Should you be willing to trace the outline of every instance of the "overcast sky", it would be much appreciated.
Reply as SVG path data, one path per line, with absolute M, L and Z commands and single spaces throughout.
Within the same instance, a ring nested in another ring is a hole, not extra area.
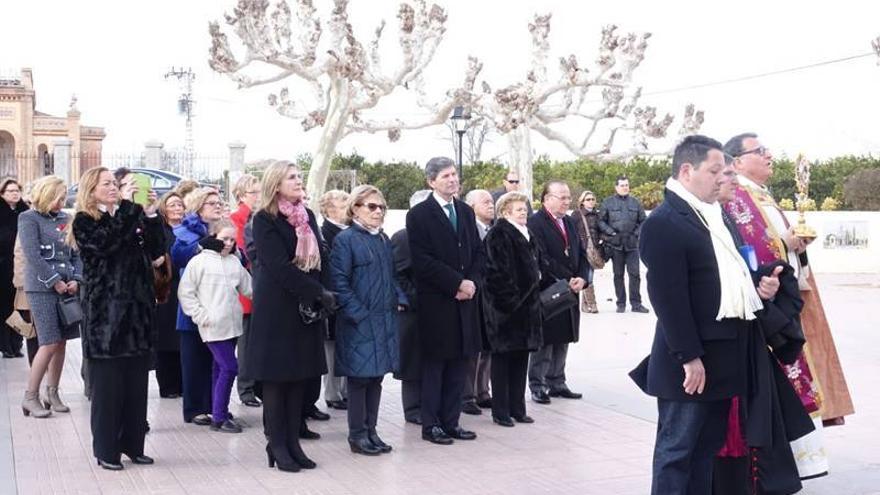
M 106 127 L 105 151 L 115 152 L 141 151 L 146 140 L 159 139 L 169 148 L 183 147 L 184 125 L 176 109 L 177 85 L 162 78 L 171 66 L 191 66 L 196 73 L 195 147 L 200 154 L 223 154 L 229 141 L 245 141 L 247 159 L 291 157 L 314 150 L 319 130 L 303 133 L 298 121 L 279 116 L 266 103 L 269 87 L 238 90 L 231 81 L 208 68 L 208 20 L 218 19 L 235 3 L 220 0 L 78 1 L 2 0 L 0 27 L 0 74 L 26 66 L 33 68 L 39 111 L 63 116 L 73 92 L 77 94 L 84 124 Z M 529 63 L 528 23 L 535 13 L 552 12 L 551 61 L 574 52 L 583 63 L 594 60 L 602 24 L 615 23 L 624 31 L 651 31 L 652 35 L 646 58 L 633 79 L 647 93 L 736 78 L 871 52 L 870 41 L 880 34 L 880 9 L 875 2 L 842 1 L 809 3 L 788 1 L 691 2 L 617 1 L 447 0 L 440 3 L 449 13 L 446 36 L 427 72 L 431 92 L 437 96 L 460 81 L 469 53 L 485 62 L 482 76 L 494 89 L 522 80 Z M 756 130 L 776 154 L 805 152 L 811 158 L 880 152 L 880 69 L 876 55 L 838 64 L 735 83 L 645 97 L 642 101 L 678 115 L 686 103 L 692 102 L 707 113 L 703 132 L 722 141 L 739 132 Z M 398 143 L 388 143 L 384 136 L 354 135 L 341 142 L 340 152 L 356 151 L 372 160 L 410 159 L 422 162 L 436 154 L 452 154 L 444 127 L 404 134 Z M 365 44 L 380 19 L 387 19 L 385 47 L 389 63 L 395 59 L 398 2 L 387 0 L 351 0 L 350 19 Z M 403 95 L 378 107 L 373 114 L 384 117 L 419 114 Z M 534 151 L 562 159 L 571 157 L 560 145 L 534 137 Z M 495 135 L 483 157 L 505 156 L 505 138 Z M 328 17 L 330 0 L 314 0 L 322 17 Z M 303 88 L 295 82 L 286 82 L 294 93 Z

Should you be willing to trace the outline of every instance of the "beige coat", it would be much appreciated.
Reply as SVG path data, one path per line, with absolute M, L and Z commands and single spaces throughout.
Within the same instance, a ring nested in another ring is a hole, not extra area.
M 241 336 L 243 332 L 243 314 L 238 297 L 239 293 L 247 297 L 252 297 L 251 277 L 238 258 L 232 255 L 222 256 L 215 251 L 205 250 L 189 261 L 179 284 L 178 295 L 181 311 L 192 318 L 197 327 L 202 340 L 206 342 L 227 340 Z
M 14 310 L 24 310 L 29 311 L 30 307 L 25 294 L 24 289 L 25 265 L 26 261 L 19 237 L 16 237 L 14 248 L 13 286 L 15 287 L 16 291 L 14 302 Z

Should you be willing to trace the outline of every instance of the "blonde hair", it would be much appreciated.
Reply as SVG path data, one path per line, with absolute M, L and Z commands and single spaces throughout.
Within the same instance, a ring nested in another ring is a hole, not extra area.
M 215 189 L 208 187 L 199 187 L 183 197 L 185 205 L 186 213 L 194 213 L 198 214 L 211 195 L 215 195 L 219 198 L 219 194 Z
M 285 178 L 287 172 L 291 167 L 299 171 L 299 167 L 294 163 L 286 160 L 282 160 L 274 163 L 267 168 L 263 174 L 262 189 L 260 204 L 260 209 L 274 215 L 278 215 L 278 194 L 281 184 Z
M 226 228 L 231 228 L 237 232 L 237 228 L 233 222 L 228 219 L 224 218 L 212 223 L 209 228 L 209 234 L 213 235 L 217 235 L 221 231 Z
M 372 195 L 378 195 L 384 205 L 386 203 L 385 198 L 379 189 L 374 186 L 367 184 L 357 186 L 353 189 L 348 199 L 346 210 L 346 223 L 350 224 L 355 216 L 354 213 L 354 208 L 357 206 L 362 206 L 365 199 Z
M 241 198 L 246 194 L 247 190 L 255 185 L 258 185 L 260 181 L 256 176 L 249 174 L 245 174 L 237 180 L 232 190 L 233 196 L 237 201 L 241 202 Z
M 577 208 L 580 208 L 588 195 L 593 196 L 595 199 L 595 195 L 592 191 L 588 190 L 584 190 L 580 195 L 577 204 Z
M 516 191 L 511 191 L 500 196 L 495 205 L 496 212 L 496 216 L 500 218 L 504 215 L 501 214 L 508 209 L 513 202 L 524 202 L 527 206 L 529 202 L 528 197 L 523 193 Z
M 63 180 L 54 174 L 40 178 L 35 182 L 31 191 L 32 208 L 37 211 L 44 214 L 49 212 L 57 200 L 65 195 L 67 190 Z
M 93 194 L 99 183 L 100 175 L 105 172 L 113 174 L 105 167 L 96 167 L 86 171 L 80 178 L 75 204 L 75 209 L 76 213 L 83 212 L 95 220 L 99 219 L 102 212 L 98 209 L 97 202 L 93 196 Z M 74 229 L 72 225 L 68 230 L 66 241 L 67 244 L 76 249 L 77 246 L 74 234 Z
M 327 210 L 335 201 L 347 202 L 350 196 L 347 192 L 341 190 L 337 190 L 330 190 L 324 193 L 319 200 L 319 209 L 320 213 L 323 217 L 328 218 Z
M 183 203 L 183 197 L 176 191 L 172 190 L 167 192 L 159 199 L 158 206 L 158 210 L 163 219 L 167 219 L 167 203 L 173 198 L 179 198 Z
M 187 196 L 199 187 L 199 183 L 197 181 L 190 179 L 184 179 L 179 181 L 175 189 L 175 191 L 179 194 L 181 198 L 185 200 L 186 196 Z

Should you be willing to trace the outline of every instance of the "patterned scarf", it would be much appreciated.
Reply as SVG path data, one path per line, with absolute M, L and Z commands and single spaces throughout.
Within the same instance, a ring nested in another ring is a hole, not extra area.
M 321 262 L 320 251 L 317 239 L 311 228 L 307 211 L 303 202 L 301 201 L 294 203 L 281 198 L 278 202 L 278 209 L 285 216 L 288 223 L 294 228 L 297 238 L 297 242 L 295 256 L 293 261 L 295 265 L 303 271 L 321 270 Z

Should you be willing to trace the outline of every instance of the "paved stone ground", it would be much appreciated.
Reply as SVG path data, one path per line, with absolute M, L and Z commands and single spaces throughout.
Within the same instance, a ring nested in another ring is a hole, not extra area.
M 464 416 L 463 424 L 480 435 L 476 442 L 458 442 L 451 447 L 433 446 L 421 440 L 419 427 L 404 424 L 400 408 L 399 383 L 387 377 L 380 416 L 379 433 L 396 448 L 392 454 L 371 459 L 348 452 L 344 414 L 334 411 L 332 421 L 310 423 L 324 438 L 304 443 L 306 452 L 320 464 L 317 470 L 290 475 L 266 468 L 259 409 L 246 408 L 233 401 L 232 411 L 250 425 L 243 434 L 229 435 L 182 423 L 179 400 L 159 399 L 155 383 L 151 381 L 149 416 L 153 431 L 147 436 L 147 453 L 157 459 L 155 466 L 134 466 L 125 461 L 126 470 L 116 473 L 98 469 L 91 455 L 87 400 L 81 395 L 79 340 L 70 345 L 61 387 L 72 414 L 57 414 L 46 421 L 23 417 L 19 407 L 27 372 L 25 359 L 0 360 L 0 493 L 153 493 L 157 494 L 204 493 L 213 495 L 249 493 L 345 494 L 366 493 L 454 493 L 511 494 L 559 493 L 632 495 L 648 493 L 655 418 L 654 403 L 640 393 L 624 374 L 648 352 L 654 315 L 616 314 L 606 296 L 612 293 L 608 270 L 597 278 L 602 313 L 583 318 L 581 341 L 569 351 L 569 385 L 587 396 L 581 401 L 554 400 L 550 406 L 527 405 L 537 423 L 508 429 L 493 425 L 487 413 L 480 417 Z M 827 445 L 832 457 L 832 476 L 807 482 L 804 494 L 880 494 L 880 388 L 875 384 L 880 372 L 878 318 L 875 308 L 880 292 L 877 275 L 819 275 L 819 280 L 858 413 L 844 426 L 826 430 Z

